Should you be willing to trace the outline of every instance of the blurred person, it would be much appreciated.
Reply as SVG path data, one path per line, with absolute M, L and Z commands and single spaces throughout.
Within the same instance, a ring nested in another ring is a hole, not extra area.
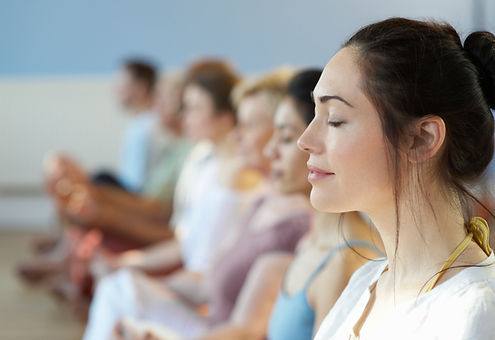
M 85 295 L 90 294 L 92 280 L 88 272 L 87 264 L 95 248 L 102 247 L 113 252 L 119 252 L 127 249 L 139 247 L 172 237 L 174 233 L 167 227 L 171 212 L 175 186 L 183 163 L 190 149 L 190 142 L 183 137 L 180 108 L 183 83 L 182 76 L 167 76 L 160 82 L 154 105 L 160 119 L 154 129 L 163 135 L 162 145 L 168 145 L 161 152 L 161 158 L 149 175 L 141 194 L 134 194 L 115 186 L 95 184 L 77 164 L 65 156 L 58 155 L 51 158 L 47 165 L 50 175 L 47 187 L 55 199 L 62 222 L 66 227 L 62 233 L 62 239 L 53 251 L 48 251 L 33 262 L 23 264 L 18 268 L 21 276 L 34 283 L 50 276 L 49 283 L 50 289 L 55 289 L 61 297 L 78 296 L 81 290 L 85 291 Z M 73 278 L 67 281 L 66 275 Z
M 162 281 L 153 281 L 135 271 L 122 271 L 103 280 L 96 293 L 86 334 L 88 339 L 108 336 L 118 318 L 124 316 L 132 316 L 136 313 L 142 313 L 147 301 L 166 296 L 168 301 L 164 304 L 165 312 L 171 308 L 174 315 L 174 307 L 170 307 L 170 302 L 180 310 L 192 304 L 198 306 L 210 300 L 209 285 L 219 270 L 213 269 L 225 267 L 224 262 L 217 265 L 208 264 L 206 274 L 196 272 L 186 265 L 186 271 L 181 271 Z M 262 152 L 273 131 L 273 116 L 278 103 L 285 94 L 287 83 L 293 73 L 290 69 L 281 69 L 265 75 L 244 81 L 233 91 L 237 107 L 239 155 L 240 161 L 234 160 L 236 168 L 239 163 L 250 173 L 258 173 L 256 178 L 268 176 L 270 169 Z M 230 292 L 235 296 L 242 283 L 250 262 L 262 252 L 279 247 L 292 250 L 296 239 L 300 237 L 300 222 L 291 223 L 280 216 L 269 213 L 270 204 L 258 200 L 251 204 L 246 213 L 240 218 L 242 227 L 235 227 L 236 221 L 230 222 L 228 234 L 222 243 L 220 237 L 215 240 L 220 246 L 213 264 L 220 258 L 224 258 L 222 249 L 227 248 L 231 253 L 235 248 L 238 255 L 225 257 L 233 261 L 245 261 L 241 269 L 237 272 L 235 280 L 227 275 L 217 282 L 211 283 L 217 287 L 231 283 Z M 251 240 L 254 236 L 249 230 L 251 224 L 260 222 L 260 216 L 269 223 L 263 235 L 267 236 L 285 230 L 286 235 L 282 237 L 270 237 L 255 248 L 251 246 L 255 240 Z M 218 309 L 220 314 L 229 314 L 231 298 L 212 297 L 217 303 L 213 309 Z M 120 263 L 135 268 L 150 270 L 149 264 L 124 260 Z M 117 294 L 122 297 L 117 301 L 111 297 Z M 147 258 L 150 254 L 140 254 L 142 260 Z M 167 255 L 163 253 L 160 259 L 162 264 Z M 287 199 L 285 203 L 290 203 L 292 199 Z M 128 259 L 137 254 L 129 254 Z M 131 292 L 137 292 L 131 294 L 118 292 Z M 288 206 L 282 211 L 288 211 Z M 268 222 L 275 217 L 274 222 Z M 156 308 L 150 305 L 150 309 Z M 188 316 L 194 317 L 194 313 Z M 218 288 L 217 292 L 223 289 Z
M 480 200 L 484 206 L 477 206 L 476 209 L 477 210 L 476 214 L 484 218 L 488 221 L 490 228 L 490 245 L 493 249 L 495 246 L 495 217 L 490 213 L 495 211 L 495 157 L 493 157 L 491 161 L 486 170 L 481 177 L 479 184 L 475 186 L 474 191 L 476 191 Z M 491 112 L 493 116 L 495 113 L 495 111 L 493 108 Z
M 125 62 L 117 74 L 116 89 L 116 94 L 119 104 L 124 108 L 132 113 L 134 117 L 129 123 L 123 138 L 121 158 L 121 172 L 132 174 L 137 168 L 145 169 L 151 161 L 148 158 L 148 148 L 153 147 L 155 154 L 159 153 L 159 143 L 150 144 L 150 132 L 156 120 L 156 116 L 148 112 L 151 108 L 156 79 L 156 72 L 152 65 L 145 61 L 132 59 Z M 69 180 L 59 182 L 58 189 L 68 196 L 71 190 L 71 180 L 75 182 L 86 180 L 86 175 L 80 171 L 76 171 L 70 175 L 69 171 L 75 169 L 60 169 L 65 166 L 62 161 L 47 161 L 48 176 L 53 178 L 48 180 L 48 191 L 53 194 L 56 188 L 49 186 L 54 184 L 65 175 Z M 35 253 L 46 253 L 57 247 L 63 249 L 65 244 L 60 244 L 58 236 L 32 242 Z M 102 182 L 124 188 L 121 182 L 116 176 L 106 173 L 99 173 L 94 176 L 94 180 L 97 184 Z M 124 163 L 134 163 L 133 158 L 140 164 L 131 164 L 134 169 L 124 169 Z M 139 175 L 122 175 L 122 177 L 142 177 Z M 124 179 L 124 181 L 131 183 L 133 180 Z M 144 173 L 142 169 L 138 173 Z
M 167 226 L 172 210 L 174 190 L 183 163 L 188 154 L 190 147 L 190 143 L 187 138 L 183 136 L 182 125 L 182 115 L 180 111 L 180 99 L 182 92 L 182 80 L 169 76 L 160 83 L 155 103 L 155 110 L 160 119 L 154 128 L 161 137 L 163 144 L 167 146 L 160 153 L 160 159 L 150 173 L 139 195 L 111 186 L 95 184 L 85 176 L 83 171 L 76 163 L 65 157 L 58 157 L 53 160 L 62 170 L 67 172 L 67 177 L 58 178 L 57 181 L 67 181 L 72 183 L 73 191 L 67 195 L 54 194 L 63 216 L 72 223 L 86 229 L 97 229 L 126 238 L 138 245 L 145 245 L 157 242 L 172 236 L 172 232 Z
M 111 173 L 102 172 L 93 176 L 93 182 L 114 185 L 133 192 L 141 191 L 149 172 L 153 167 L 158 158 L 151 159 L 161 146 L 156 144 L 160 140 L 153 139 L 152 130 L 157 124 L 157 117 L 152 111 L 153 99 L 157 78 L 156 71 L 152 65 L 145 61 L 136 59 L 126 61 L 117 73 L 116 88 L 116 93 L 119 104 L 131 114 L 131 119 L 127 124 L 122 141 L 121 158 L 118 176 L 114 177 Z

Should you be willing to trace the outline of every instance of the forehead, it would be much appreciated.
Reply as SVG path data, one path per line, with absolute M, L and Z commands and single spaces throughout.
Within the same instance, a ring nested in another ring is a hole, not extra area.
M 276 126 L 281 127 L 290 127 L 298 129 L 305 129 L 306 125 L 301 115 L 297 110 L 297 109 L 291 99 L 284 99 L 280 104 L 277 109 L 274 120 Z
M 200 86 L 194 84 L 190 84 L 188 85 L 187 85 L 184 91 L 184 97 L 185 99 L 200 100 L 207 101 L 210 97 L 209 93 L 205 90 L 200 87 Z
M 313 92 L 316 101 L 319 96 L 330 95 L 337 95 L 342 97 L 353 104 L 358 99 L 360 92 L 361 75 L 359 69 L 357 61 L 357 50 L 352 47 L 346 47 L 337 52 L 331 59 L 325 67 L 319 80 Z
M 124 82 L 129 82 L 133 81 L 133 78 L 129 71 L 125 68 L 121 68 L 117 71 L 116 76 L 117 81 Z
M 238 118 L 243 121 L 261 120 L 266 121 L 273 121 L 273 115 L 270 106 L 267 100 L 263 95 L 259 94 L 255 94 L 246 97 L 242 99 L 239 105 L 238 112 Z

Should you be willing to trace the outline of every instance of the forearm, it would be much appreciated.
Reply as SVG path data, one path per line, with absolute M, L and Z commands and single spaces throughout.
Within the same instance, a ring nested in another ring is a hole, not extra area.
M 118 263 L 119 267 L 130 267 L 139 269 L 148 272 L 154 272 L 167 271 L 178 267 L 181 263 L 181 253 L 179 244 L 176 239 L 170 239 L 170 240 L 156 244 L 145 249 L 139 250 L 128 251 L 122 254 Z
M 187 270 L 179 270 L 168 276 L 165 282 L 168 288 L 192 305 L 199 306 L 206 304 L 209 300 L 210 295 L 207 282 L 203 274 L 189 271 Z
M 119 189 L 106 186 L 102 186 L 98 188 L 98 192 L 99 198 L 103 204 L 110 205 L 116 209 L 122 210 L 154 220 L 168 220 L 171 214 L 171 202 L 164 202 L 136 194 L 130 193 L 124 190 Z
M 101 226 L 101 229 L 115 234 L 133 239 L 145 245 L 149 245 L 172 238 L 174 234 L 165 221 L 147 219 L 135 214 L 131 212 L 115 210 L 110 207 L 104 207 L 102 213 L 101 218 L 98 224 Z

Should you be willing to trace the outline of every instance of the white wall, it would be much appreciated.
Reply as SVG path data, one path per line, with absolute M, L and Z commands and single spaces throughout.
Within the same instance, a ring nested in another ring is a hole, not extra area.
M 116 105 L 112 91 L 112 78 L 103 77 L 13 78 L 4 78 L 0 80 L 0 188 L 41 186 L 42 177 L 42 161 L 45 154 L 53 150 L 65 151 L 74 156 L 89 168 L 104 167 L 115 167 L 118 161 L 121 134 L 127 117 Z
M 362 25 L 391 16 L 404 16 L 416 18 L 434 18 L 450 22 L 464 35 L 481 25 L 490 30 L 494 30 L 495 0 L 396 0 L 300 1 L 286 0 L 236 2 L 217 0 L 205 3 L 185 1 L 150 1 L 144 5 L 130 1 L 123 1 L 119 7 L 116 3 L 100 3 L 101 11 L 94 13 L 98 20 L 91 26 L 84 18 L 74 17 L 76 9 L 85 17 L 94 12 L 90 4 L 72 4 L 51 0 L 42 3 L 32 0 L 25 5 L 0 4 L 0 12 L 13 14 L 0 22 L 0 39 L 2 67 L 9 67 L 19 75 L 0 75 L 0 188 L 7 186 L 41 186 L 41 162 L 44 154 L 51 150 L 64 150 L 78 157 L 86 167 L 117 166 L 120 139 L 125 117 L 114 104 L 110 75 L 49 77 L 30 75 L 29 67 L 45 74 L 58 66 L 65 72 L 90 69 L 99 59 L 106 60 L 105 68 L 117 61 L 108 55 L 110 50 L 115 55 L 141 48 L 143 52 L 158 53 L 168 67 L 167 60 L 180 67 L 187 63 L 193 55 L 221 53 L 229 56 L 244 71 L 255 72 L 285 63 L 323 65 L 350 34 Z M 484 18 L 474 17 L 473 7 L 476 3 L 485 5 Z M 117 15 L 110 17 L 109 13 L 120 11 L 136 21 L 131 25 Z M 59 11 L 65 27 L 52 18 L 53 11 Z M 230 30 L 223 29 L 222 19 L 229 19 Z M 76 57 L 68 52 L 72 51 L 81 58 L 75 64 L 69 63 Z M 24 19 L 25 15 L 33 22 L 30 27 Z M 117 25 L 110 31 L 105 30 L 107 25 Z M 108 40 L 102 41 L 101 34 L 108 34 Z M 98 41 L 101 45 L 89 45 L 93 41 Z M 56 35 L 65 30 L 70 33 Z M 77 35 L 71 39 L 70 31 Z M 23 34 L 16 35 L 16 29 Z M 181 17 L 172 17 L 174 13 Z

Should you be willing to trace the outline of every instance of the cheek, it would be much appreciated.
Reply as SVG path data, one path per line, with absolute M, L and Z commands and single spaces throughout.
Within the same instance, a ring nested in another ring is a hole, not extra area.
M 184 122 L 188 135 L 193 138 L 204 138 L 208 136 L 209 126 L 210 125 L 207 116 L 199 112 L 190 112 L 184 117 Z
M 266 146 L 271 138 L 271 134 L 266 131 L 262 130 L 256 132 L 255 136 L 253 136 L 253 146 L 256 150 L 259 155 L 262 155 L 263 150 Z
M 264 131 L 254 130 L 249 133 L 246 133 L 243 137 L 243 145 L 244 149 L 253 154 L 250 156 L 261 156 L 263 151 L 271 136 L 272 135 L 267 135 Z
M 303 190 L 307 187 L 309 187 L 309 183 L 307 179 L 308 175 L 307 163 L 309 156 L 298 149 L 290 150 L 290 155 L 287 156 L 288 160 L 286 166 L 286 181 L 298 191 Z
M 336 172 L 345 184 L 351 189 L 358 190 L 364 188 L 373 189 L 376 187 L 383 187 L 387 184 L 388 174 L 386 151 L 382 141 L 366 139 L 335 152 L 335 156 L 340 158 L 341 162 L 338 165 L 343 167 L 342 171 L 337 167 Z
M 214 118 L 211 114 L 205 113 L 200 113 L 197 118 L 195 125 L 196 126 L 198 130 L 200 130 L 202 134 L 207 136 L 208 137 L 212 137 L 210 136 L 215 130 L 216 126 L 216 122 Z
M 382 203 L 390 199 L 391 188 L 386 149 L 382 134 L 378 133 L 353 132 L 332 140 L 328 140 L 326 146 L 326 157 L 331 170 L 336 173 L 335 177 L 321 184 L 316 185 L 311 194 L 312 202 L 317 209 L 332 212 L 340 212 L 358 210 L 365 211 L 372 209 L 374 205 Z

